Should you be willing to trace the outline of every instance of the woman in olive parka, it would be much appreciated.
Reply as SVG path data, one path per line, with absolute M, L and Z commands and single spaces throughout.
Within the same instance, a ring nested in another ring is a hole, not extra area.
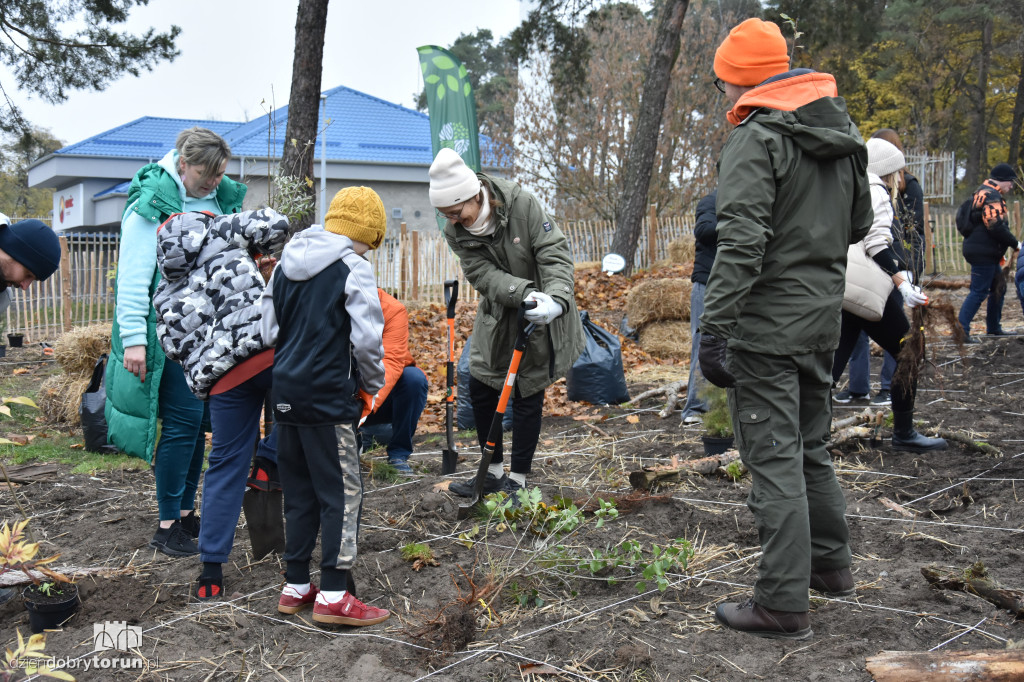
M 518 369 L 512 405 L 513 429 L 509 476 L 504 475 L 502 442 L 498 440 L 484 486 L 485 493 L 503 491 L 514 497 L 515 491 L 525 487 L 539 437 L 545 388 L 567 373 L 586 345 L 574 297 L 574 272 L 572 256 L 564 235 L 547 215 L 537 199 L 514 182 L 471 171 L 454 149 L 441 149 L 430 168 L 430 202 L 447 221 L 444 231 L 449 248 L 458 256 L 466 279 L 480 294 L 471 347 L 469 390 L 481 448 L 487 437 L 487 428 L 494 416 L 518 331 L 517 314 L 522 301 L 535 301 L 538 306 L 526 312 L 527 319 L 538 324 Z M 451 484 L 450 491 L 467 497 L 472 495 L 474 480 Z

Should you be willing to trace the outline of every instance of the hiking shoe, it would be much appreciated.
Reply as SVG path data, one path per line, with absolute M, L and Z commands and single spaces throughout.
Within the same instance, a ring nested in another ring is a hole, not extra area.
M 980 343 L 979 339 L 969 335 L 965 335 L 963 342 L 965 344 L 976 344 Z
M 200 518 L 194 510 L 189 512 L 186 516 L 181 517 L 179 521 L 183 530 L 194 539 L 199 538 L 200 528 Z
M 254 456 L 252 467 L 247 482 L 247 487 L 266 492 L 281 491 L 282 489 L 276 464 L 263 457 Z
M 850 568 L 842 568 L 817 571 L 812 569 L 810 577 L 810 589 L 820 593 L 827 597 L 843 597 L 855 595 L 856 591 L 854 580 Z
M 503 474 L 500 479 L 488 472 L 485 479 L 483 489 L 483 494 L 488 494 L 505 490 L 505 483 L 508 479 L 507 475 Z M 474 492 L 476 477 L 468 480 L 469 481 L 452 482 L 449 487 L 449 491 L 457 495 L 464 497 L 472 497 Z
M 407 460 L 408 459 L 390 459 L 389 457 L 388 463 L 401 474 L 412 474 L 413 472 Z
M 167 555 L 177 557 L 195 555 L 199 554 L 199 549 L 194 539 L 184 530 L 180 521 L 176 521 L 168 528 L 159 528 L 148 545 Z
M 848 404 L 854 401 L 862 402 L 869 396 L 866 394 L 852 393 L 848 390 L 844 390 L 833 395 L 832 400 L 837 403 L 842 404 Z
M 683 418 L 682 423 L 685 424 L 699 424 L 703 422 L 701 415 L 697 414 L 692 414 Z
M 800 640 L 809 638 L 813 634 L 809 624 L 808 612 L 794 612 L 776 611 L 760 606 L 752 598 L 743 603 L 720 603 L 716 609 L 716 618 L 723 626 L 745 633 L 767 638 Z
M 1018 332 L 1014 331 L 1005 330 L 1001 328 L 993 332 L 989 332 L 988 335 L 993 336 L 1016 336 L 1020 335 Z
M 347 591 L 343 598 L 335 602 L 329 602 L 321 595 L 316 596 L 312 617 L 316 622 L 340 625 L 365 626 L 380 623 L 387 619 L 391 615 L 388 610 L 369 606 L 360 601 Z
M 891 405 L 891 395 L 889 390 L 885 389 L 880 389 L 870 401 L 870 405 L 883 406 L 887 406 Z
M 503 477 L 503 482 L 501 491 L 505 493 L 508 499 L 511 500 L 512 508 L 518 508 L 522 504 L 517 492 L 525 488 L 516 481 L 507 475 Z
M 287 614 L 295 614 L 309 606 L 313 605 L 319 592 L 316 586 L 312 584 L 306 594 L 302 595 L 286 584 L 282 591 L 277 608 L 279 612 Z

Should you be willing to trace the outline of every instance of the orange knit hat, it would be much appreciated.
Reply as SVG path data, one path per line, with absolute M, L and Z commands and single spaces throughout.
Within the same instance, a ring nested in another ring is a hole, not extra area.
M 714 62 L 714 73 L 723 81 L 739 86 L 754 86 L 771 77 L 789 70 L 788 45 L 777 24 L 756 18 L 750 18 L 733 28 L 716 51 Z

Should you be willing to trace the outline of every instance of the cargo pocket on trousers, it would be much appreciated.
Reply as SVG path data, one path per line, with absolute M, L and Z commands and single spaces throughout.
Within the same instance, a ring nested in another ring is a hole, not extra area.
M 753 461 L 772 455 L 777 444 L 772 432 L 771 421 L 771 409 L 767 406 L 752 406 L 738 409 L 738 418 L 740 429 L 737 445 L 742 448 L 747 457 Z

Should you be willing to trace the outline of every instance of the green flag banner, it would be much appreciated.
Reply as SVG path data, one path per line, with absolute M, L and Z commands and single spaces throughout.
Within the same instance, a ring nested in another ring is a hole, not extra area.
M 481 168 L 475 101 L 466 68 L 454 55 L 440 47 L 430 45 L 417 48 L 425 85 L 432 142 L 432 158 L 443 147 L 451 148 L 459 154 L 471 169 L 478 173 Z

